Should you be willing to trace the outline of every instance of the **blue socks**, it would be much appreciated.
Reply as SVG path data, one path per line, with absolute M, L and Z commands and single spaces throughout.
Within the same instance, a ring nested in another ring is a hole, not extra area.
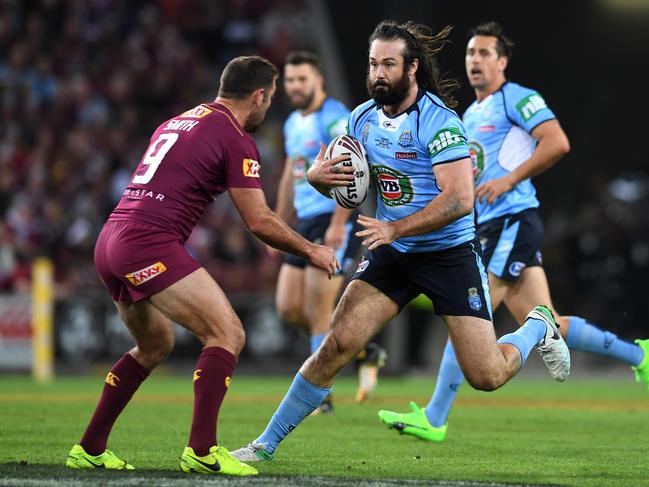
M 615 334 L 601 329 L 587 322 L 581 317 L 569 317 L 569 324 L 566 339 L 566 343 L 570 349 L 613 357 L 625 362 L 631 365 L 636 366 L 641 363 L 644 357 L 644 352 L 638 345 L 619 339 Z
M 425 409 L 426 416 L 430 424 L 435 427 L 441 427 L 445 423 L 460 386 L 464 379 L 464 377 L 453 348 L 450 339 L 447 342 L 441 361 L 435 390 L 431 399 Z
M 308 381 L 298 372 L 295 377 L 287 393 L 263 433 L 254 442 L 260 444 L 265 444 L 266 451 L 272 454 L 283 439 L 304 419 L 317 408 L 331 391 L 332 388 L 324 388 L 313 384 Z
M 312 355 L 319 347 L 324 339 L 326 335 L 326 333 L 322 333 L 324 334 L 312 335 L 310 337 L 310 349 Z
M 525 365 L 526 360 L 531 350 L 544 338 L 546 331 L 546 325 L 543 321 L 533 318 L 529 318 L 521 327 L 514 332 L 502 336 L 497 342 L 501 344 L 505 343 L 515 346 L 520 352 L 522 361 L 521 368 Z

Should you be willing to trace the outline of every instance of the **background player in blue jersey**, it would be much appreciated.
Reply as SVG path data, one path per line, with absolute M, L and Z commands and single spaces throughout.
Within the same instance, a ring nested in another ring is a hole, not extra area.
M 368 250 L 334 312 L 332 329 L 319 349 L 305 362 L 265 431 L 247 446 L 233 453 L 237 458 L 252 461 L 270 459 L 281 440 L 318 406 L 331 389 L 337 374 L 371 338 L 411 300 L 423 292 L 429 297 L 444 320 L 469 383 L 477 389 L 494 390 L 503 385 L 520 370 L 532 348 L 538 347 L 553 377 L 563 381 L 569 372 L 569 353 L 555 326 L 551 312 L 543 306 L 535 307 L 522 327 L 497 341 L 491 319 L 489 290 L 474 229 L 474 183 L 465 131 L 461 119 L 447 106 L 455 104 L 449 92 L 452 82 L 440 78 L 436 58 L 450 31 L 450 26 L 434 36 L 428 27 L 411 23 L 400 24 L 386 20 L 377 26 L 370 38 L 367 86 L 372 99 L 353 110 L 348 120 L 348 132 L 364 143 L 372 171 L 379 186 L 376 218 L 360 216 L 358 221 L 366 228 L 358 233 Z M 308 174 L 309 181 L 324 193 L 328 187 L 347 184 L 351 177 L 323 159 L 323 148 Z
M 541 265 L 543 226 L 537 211 L 539 204 L 530 178 L 547 170 L 570 150 L 568 139 L 554 115 L 538 92 L 506 80 L 505 70 L 511 57 L 513 44 L 503 33 L 501 26 L 494 22 L 486 22 L 473 29 L 467 47 L 465 60 L 467 76 L 477 98 L 465 112 L 463 118 L 468 133 L 477 188 L 475 208 L 484 262 L 488 269 L 492 308 L 496 309 L 503 301 L 518 323 L 524 323 L 528 308 L 541 301 L 553 309 L 546 275 Z M 412 412 L 403 414 L 381 411 L 379 416 L 385 423 L 398 426 L 401 431 L 432 441 L 441 441 L 445 438 L 447 417 L 464 375 L 449 340 L 442 359 L 435 391 L 428 405 L 422 409 L 411 402 Z M 560 316 L 557 321 L 569 348 L 612 357 L 632 365 L 636 373 L 637 380 L 649 383 L 649 340 L 636 341 L 637 345 L 620 339 L 613 333 L 604 331 L 580 317 Z
M 349 112 L 344 104 L 328 96 L 324 89 L 324 81 L 317 55 L 307 51 L 293 51 L 286 56 L 284 70 L 284 90 L 295 109 L 286 120 L 284 127 L 286 162 L 279 186 L 276 213 L 285 220 L 292 223 L 297 215 L 296 231 L 309 240 L 333 247 L 343 268 L 342 272 L 329 280 L 327 273 L 313 266 L 305 259 L 287 253 L 279 273 L 276 295 L 276 308 L 281 318 L 309 334 L 312 353 L 316 351 L 329 329 L 332 314 L 344 280 L 344 272 L 354 266 L 361 242 L 355 235 L 355 211 L 337 206 L 333 200 L 322 195 L 307 182 L 306 173 L 318 153 L 320 141 L 327 144 L 336 136 L 344 133 Z M 375 387 L 379 367 L 385 364 L 386 352 L 377 344 L 370 344 L 359 359 L 359 387 L 356 397 L 359 401 L 365 400 Z M 331 396 L 318 408 L 318 412 L 332 412 Z

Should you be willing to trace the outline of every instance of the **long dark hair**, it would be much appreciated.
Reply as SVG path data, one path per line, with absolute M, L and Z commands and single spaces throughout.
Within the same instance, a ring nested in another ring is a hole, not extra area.
M 418 84 L 425 89 L 434 93 L 449 107 L 453 108 L 457 106 L 457 102 L 451 93 L 461 86 L 457 80 L 445 77 L 440 71 L 437 60 L 437 56 L 446 44 L 450 43 L 448 37 L 454 26 L 448 25 L 435 35 L 430 27 L 409 21 L 404 24 L 393 20 L 384 20 L 378 24 L 369 39 L 369 46 L 375 39 L 388 40 L 403 39 L 406 46 L 402 54 L 405 66 L 410 65 L 414 59 L 418 59 L 419 63 L 416 75 Z

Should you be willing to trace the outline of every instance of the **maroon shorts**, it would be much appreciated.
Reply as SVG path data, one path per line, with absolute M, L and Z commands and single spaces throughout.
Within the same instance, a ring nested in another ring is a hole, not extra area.
M 160 292 L 202 266 L 191 257 L 177 235 L 143 223 L 122 221 L 108 221 L 102 228 L 95 246 L 94 257 L 95 268 L 114 301 L 139 301 Z

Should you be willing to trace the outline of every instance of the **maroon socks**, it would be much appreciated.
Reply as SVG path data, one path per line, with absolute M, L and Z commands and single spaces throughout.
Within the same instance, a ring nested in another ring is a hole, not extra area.
M 105 451 L 109 434 L 116 420 L 142 382 L 148 377 L 149 371 L 137 362 L 129 353 L 125 353 L 122 357 L 112 368 L 106 377 L 103 391 L 97 406 L 89 424 L 80 442 L 85 451 L 91 455 L 99 455 Z
M 217 445 L 216 429 L 218 414 L 225 395 L 230 384 L 231 378 L 236 362 L 236 358 L 233 354 L 222 348 L 214 346 L 203 349 L 197 363 L 193 378 L 194 384 L 194 407 L 192 425 L 188 444 L 198 456 L 204 456 L 208 454 L 211 447 Z

